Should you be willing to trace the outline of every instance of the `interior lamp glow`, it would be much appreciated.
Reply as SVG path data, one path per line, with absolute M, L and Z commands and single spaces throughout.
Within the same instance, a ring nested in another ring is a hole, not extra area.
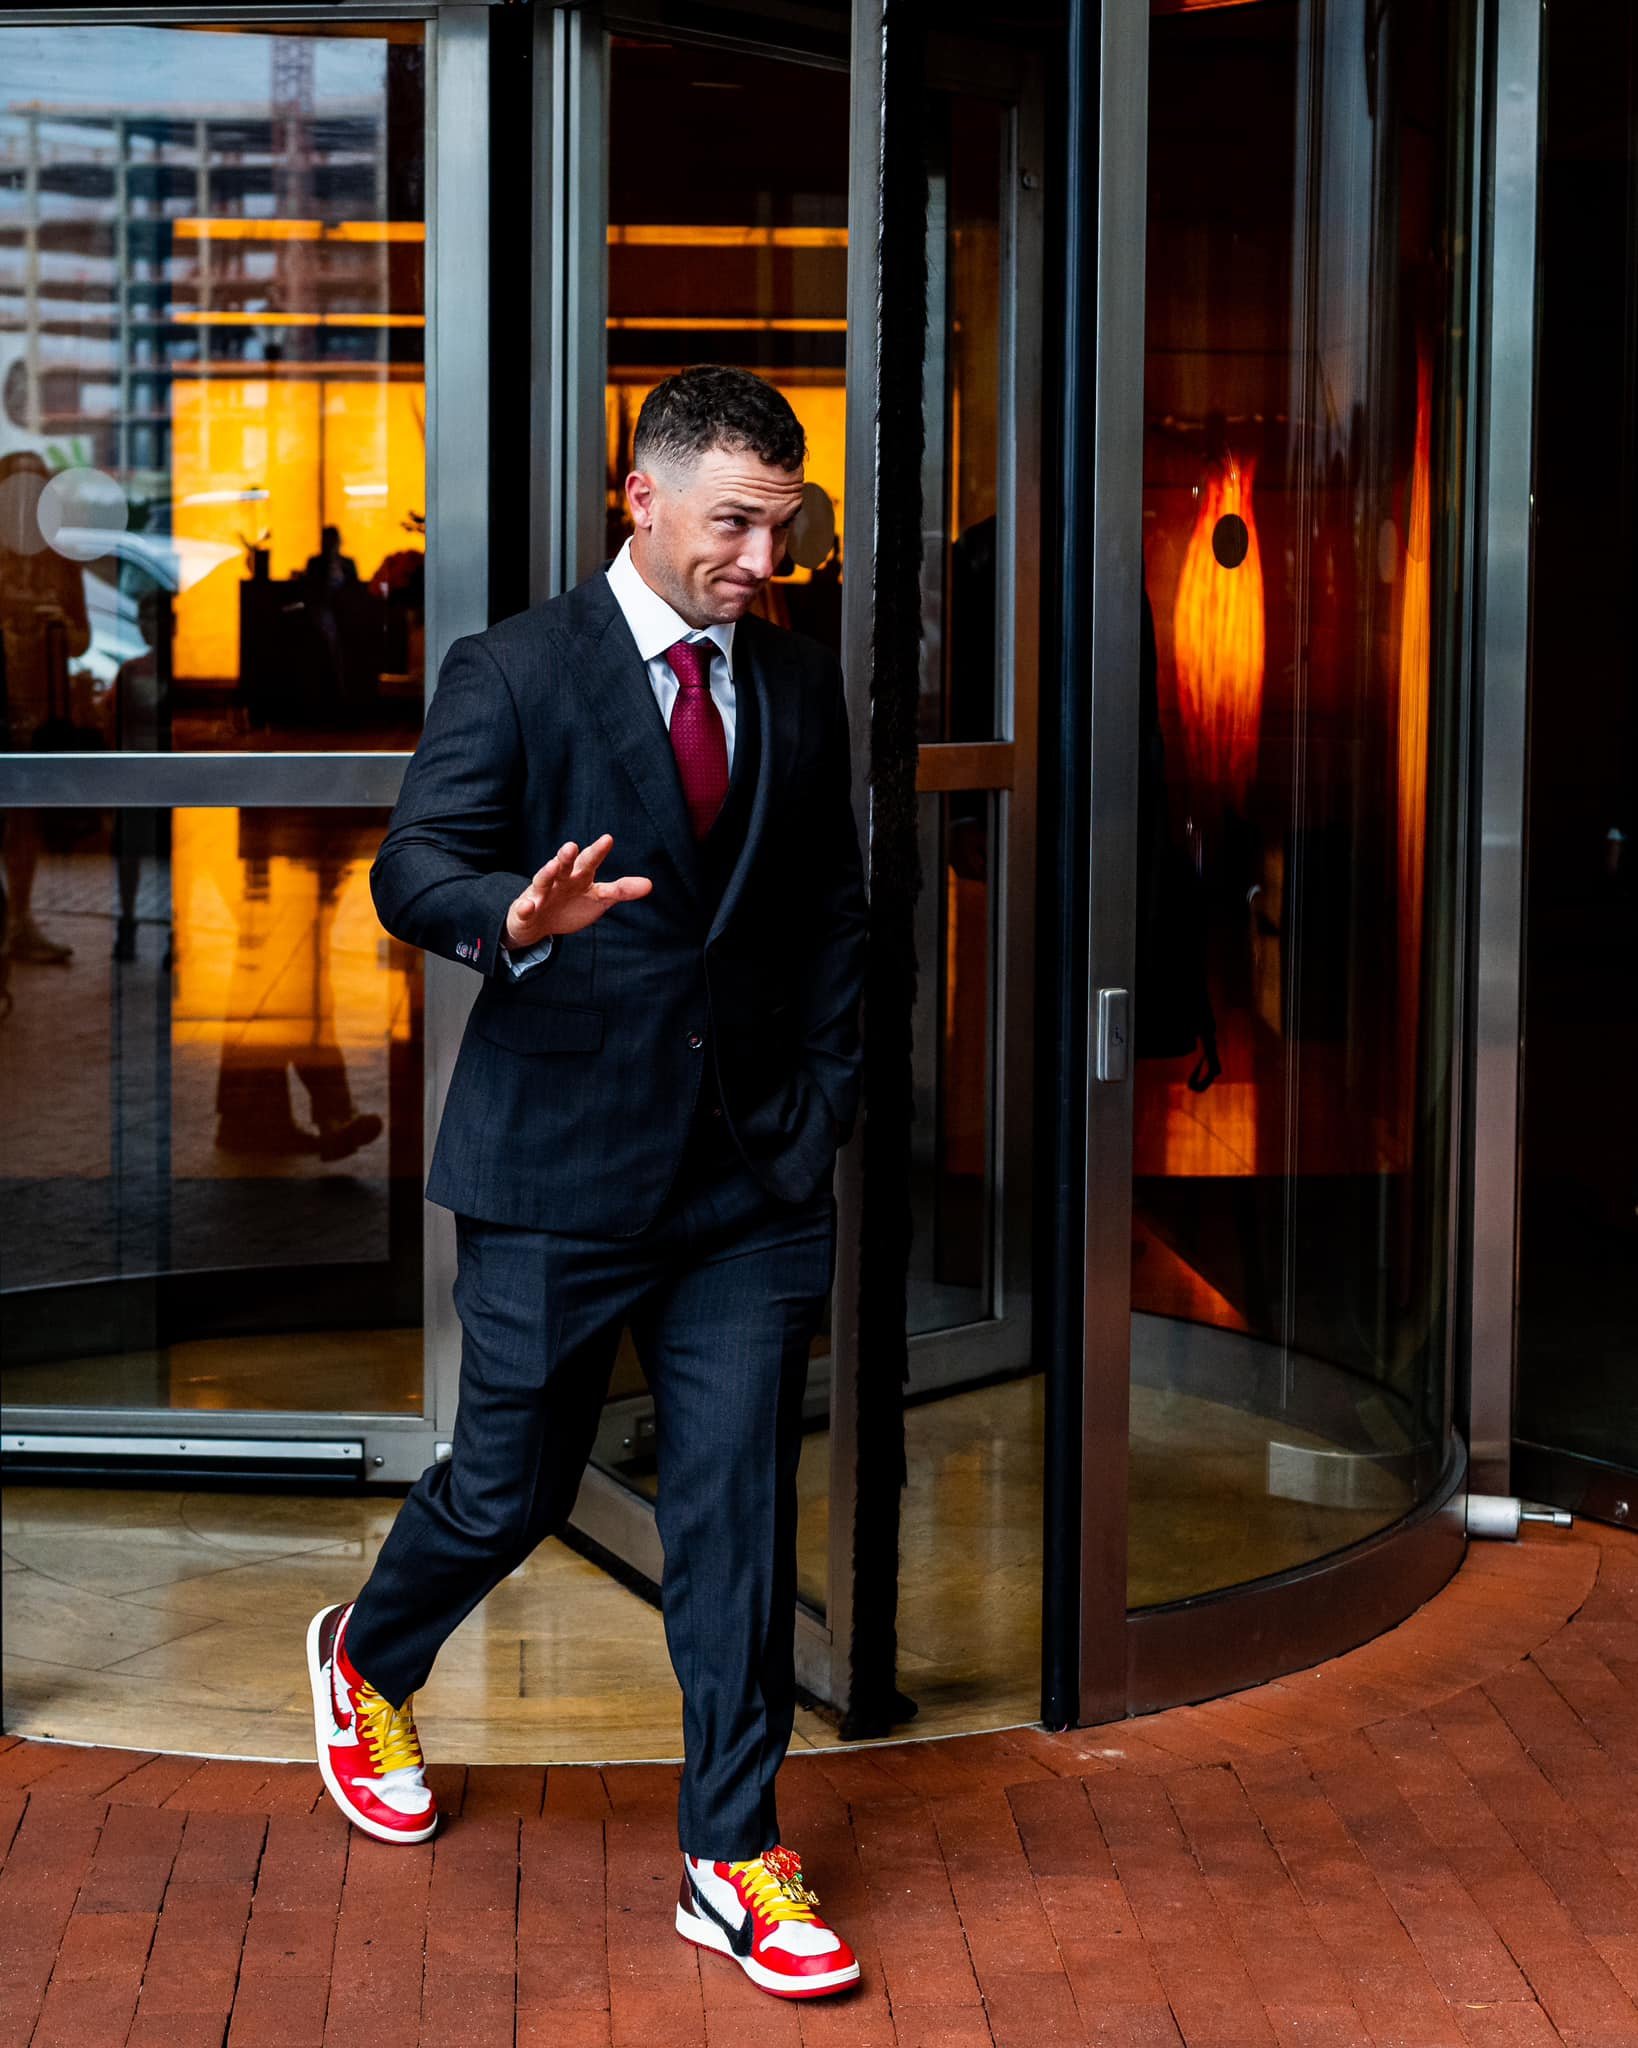
M 1205 482 L 1177 586 L 1173 618 L 1173 645 L 1177 704 L 1190 783 L 1197 800 L 1208 792 L 1242 810 L 1256 768 L 1265 661 L 1264 587 L 1253 499 L 1254 460 L 1241 464 L 1230 452 Z

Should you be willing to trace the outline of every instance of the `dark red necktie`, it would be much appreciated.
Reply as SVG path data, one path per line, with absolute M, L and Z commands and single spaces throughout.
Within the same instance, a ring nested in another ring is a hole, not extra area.
M 666 649 L 666 658 L 680 685 L 669 724 L 671 742 L 696 839 L 704 839 L 719 814 L 728 789 L 729 773 L 725 726 L 708 687 L 713 643 L 683 640 Z

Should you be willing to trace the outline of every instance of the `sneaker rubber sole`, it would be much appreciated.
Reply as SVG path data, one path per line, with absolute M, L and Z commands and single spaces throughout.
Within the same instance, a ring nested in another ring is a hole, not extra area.
M 676 1911 L 676 1929 L 683 1939 L 727 1956 L 736 1963 L 758 1987 L 773 1995 L 786 1998 L 807 1998 L 824 1996 L 847 1989 L 860 1981 L 860 1969 L 857 1961 L 841 1970 L 794 1979 L 768 1969 L 749 1956 L 740 1957 L 734 1950 L 727 1935 L 713 1923 L 691 1912 L 679 1902 Z
M 320 1638 L 322 1624 L 335 1609 L 327 1606 L 314 1616 L 307 1631 L 306 1646 L 314 1713 L 317 1763 L 327 1790 L 350 1823 L 375 1838 L 393 1844 L 413 1845 L 426 1841 L 437 1831 L 438 1819 L 436 1809 L 430 1824 L 419 1830 L 395 1830 L 360 1814 L 346 1797 L 336 1777 L 329 1756 L 329 1739 L 334 1724 L 327 1681 L 321 1659 Z

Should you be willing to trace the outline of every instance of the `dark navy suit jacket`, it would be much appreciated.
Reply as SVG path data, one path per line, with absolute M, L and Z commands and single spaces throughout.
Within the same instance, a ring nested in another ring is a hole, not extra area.
M 759 745 L 745 845 L 717 900 L 693 836 L 670 743 L 645 667 L 606 578 L 600 573 L 571 591 L 451 647 L 370 880 L 384 927 L 405 942 L 471 965 L 482 977 L 451 1081 L 426 1193 L 434 1202 L 491 1222 L 594 1236 L 632 1236 L 654 1221 L 676 1177 L 711 1062 L 728 1126 L 752 1170 L 775 1199 L 802 1203 L 823 1188 L 857 1108 L 865 911 L 841 673 L 819 644 L 748 616 L 735 627 L 735 692 L 755 691 Z M 534 872 L 565 840 L 587 843 L 606 830 L 614 838 L 603 876 L 649 875 L 653 894 L 613 908 L 583 933 L 557 937 L 549 959 L 515 979 L 499 957 L 508 907 Z

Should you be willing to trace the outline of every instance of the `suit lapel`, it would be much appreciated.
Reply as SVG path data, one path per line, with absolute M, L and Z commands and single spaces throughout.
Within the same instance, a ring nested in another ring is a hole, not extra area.
M 577 636 L 588 664 L 591 702 L 614 754 L 634 786 L 669 856 L 696 903 L 703 903 L 704 876 L 668 734 L 646 670 L 605 577 L 594 579 L 601 592 L 583 585 L 585 617 Z
M 783 651 L 778 634 L 765 628 L 762 621 L 751 614 L 738 624 L 735 639 L 735 693 L 749 689 L 755 692 L 759 730 L 756 783 L 744 842 L 712 921 L 707 943 L 719 933 L 734 910 L 759 849 L 777 792 L 786 785 L 796 744 L 800 699 L 796 688 L 781 674 Z

